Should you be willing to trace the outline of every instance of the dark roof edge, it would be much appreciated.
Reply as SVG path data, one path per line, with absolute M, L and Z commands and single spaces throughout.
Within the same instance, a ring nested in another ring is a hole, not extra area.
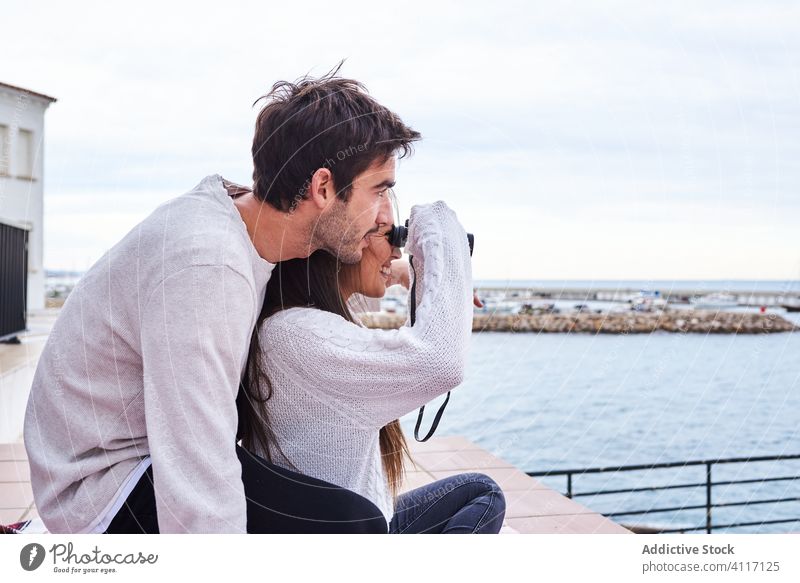
M 0 88 L 6 88 L 25 93 L 48 101 L 52 103 L 57 101 L 57 99 L 53 97 L 40 93 L 27 89 L 9 84 L 0 81 Z

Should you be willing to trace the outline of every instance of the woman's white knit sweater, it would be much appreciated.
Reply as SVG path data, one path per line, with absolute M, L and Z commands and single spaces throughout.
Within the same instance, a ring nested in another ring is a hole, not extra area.
M 259 331 L 261 366 L 273 385 L 273 395 L 266 403 L 276 440 L 291 465 L 284 460 L 275 446 L 269 448 L 274 463 L 355 491 L 377 504 L 389 523 L 393 515 L 393 506 L 380 454 L 379 429 L 461 384 L 471 331 L 472 313 L 472 288 L 471 263 L 466 234 L 453 211 L 442 202 L 413 207 L 406 250 L 412 255 L 417 283 L 416 323 L 393 330 L 367 329 L 332 313 L 311 308 L 286 309 L 265 320 Z

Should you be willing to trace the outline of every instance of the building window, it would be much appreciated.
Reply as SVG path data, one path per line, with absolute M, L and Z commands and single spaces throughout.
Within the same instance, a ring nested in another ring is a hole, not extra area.
M 0 125 L 0 176 L 8 175 L 9 171 L 9 165 L 10 135 L 8 126 Z
M 16 152 L 16 175 L 21 178 L 33 179 L 33 174 L 34 151 L 33 146 L 33 133 L 29 130 L 19 129 L 18 134 Z

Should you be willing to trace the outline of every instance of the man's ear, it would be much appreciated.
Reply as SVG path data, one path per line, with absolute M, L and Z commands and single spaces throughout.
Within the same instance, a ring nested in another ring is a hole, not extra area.
M 332 174 L 328 168 L 320 168 L 316 170 L 312 176 L 308 192 L 308 200 L 320 211 L 325 210 L 336 198 L 336 192 L 334 187 Z

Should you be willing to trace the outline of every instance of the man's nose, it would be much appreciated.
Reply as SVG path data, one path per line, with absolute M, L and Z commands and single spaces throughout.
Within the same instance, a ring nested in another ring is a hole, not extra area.
M 390 200 L 387 198 L 382 200 L 379 206 L 378 211 L 375 222 L 379 225 L 386 225 L 391 224 L 393 220 L 392 211 L 392 205 Z

